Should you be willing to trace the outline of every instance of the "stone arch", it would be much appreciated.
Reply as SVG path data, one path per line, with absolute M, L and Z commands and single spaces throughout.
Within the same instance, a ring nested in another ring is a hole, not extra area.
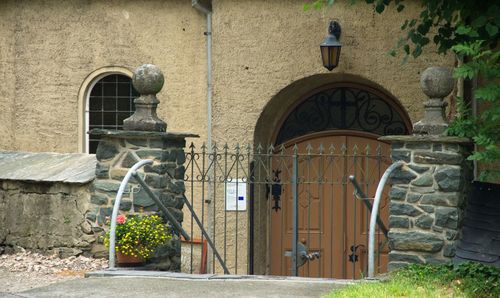
M 104 77 L 109 75 L 116 74 L 124 75 L 132 78 L 134 72 L 130 69 L 125 67 L 115 66 L 106 66 L 95 70 L 88 75 L 82 83 L 79 90 L 78 95 L 78 148 L 79 152 L 84 153 L 86 152 L 87 137 L 86 124 L 86 117 L 85 113 L 89 98 L 90 92 L 98 81 Z

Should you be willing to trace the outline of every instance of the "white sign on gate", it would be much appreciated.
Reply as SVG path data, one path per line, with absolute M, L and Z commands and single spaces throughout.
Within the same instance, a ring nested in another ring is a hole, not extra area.
M 243 180 L 239 179 L 232 182 L 228 182 L 226 185 L 226 211 L 246 211 L 247 193 L 247 184 Z

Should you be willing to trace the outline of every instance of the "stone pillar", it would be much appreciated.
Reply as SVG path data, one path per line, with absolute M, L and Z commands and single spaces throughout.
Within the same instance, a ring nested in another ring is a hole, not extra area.
M 466 159 L 472 149 L 469 139 L 445 136 L 446 123 L 442 117 L 443 110 L 436 111 L 436 107 L 445 108 L 442 98 L 451 93 L 453 86 L 450 72 L 442 69 L 432 68 L 424 72 L 421 80 L 424 91 L 431 99 L 424 104 L 426 109 L 424 119 L 416 123 L 414 129 L 418 134 L 407 136 L 384 136 L 380 140 L 392 142 L 391 158 L 393 162 L 401 160 L 408 164 L 392 175 L 392 187 L 390 191 L 389 244 L 391 250 L 389 256 L 389 271 L 412 263 L 429 263 L 436 264 L 450 262 L 455 254 L 455 245 L 458 239 L 466 192 L 472 178 L 472 165 Z
M 90 132 L 94 135 L 99 136 L 101 140 L 96 151 L 97 164 L 96 173 L 91 200 L 92 207 L 86 218 L 94 222 L 94 231 L 103 233 L 106 218 L 111 216 L 114 200 L 120 184 L 129 169 L 137 162 L 144 159 L 150 159 L 154 161 L 153 165 L 147 165 L 138 171 L 145 181 L 181 224 L 183 219 L 184 174 L 185 170 L 184 165 L 185 159 L 184 150 L 186 137 L 199 137 L 193 134 L 173 133 L 164 132 L 167 124 L 156 117 L 156 108 L 158 101 L 155 94 L 159 92 L 163 84 L 163 76 L 157 67 L 150 65 L 143 65 L 135 71 L 133 79 L 134 88 L 142 95 L 134 102 L 144 102 L 145 96 L 151 103 L 146 104 L 131 117 L 126 120 L 128 130 L 121 131 L 96 129 Z M 129 187 L 122 199 L 120 206 L 120 213 L 125 214 L 129 212 L 157 212 L 158 208 L 147 194 L 132 178 L 129 183 Z M 151 262 L 154 269 L 176 271 L 180 270 L 180 242 L 178 237 L 174 237 L 168 246 L 161 249 Z

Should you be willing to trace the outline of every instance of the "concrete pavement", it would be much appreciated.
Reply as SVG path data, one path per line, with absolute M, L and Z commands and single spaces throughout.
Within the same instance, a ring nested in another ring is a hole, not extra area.
M 193 297 L 285 297 L 321 297 L 335 289 L 344 286 L 352 281 L 324 279 L 293 278 L 260 276 L 246 276 L 192 275 L 179 273 L 161 272 L 117 270 L 119 271 L 104 271 L 87 274 L 88 278 L 67 281 L 18 293 L 4 294 L 0 293 L 0 297 L 116 297 L 174 297 L 188 298 Z

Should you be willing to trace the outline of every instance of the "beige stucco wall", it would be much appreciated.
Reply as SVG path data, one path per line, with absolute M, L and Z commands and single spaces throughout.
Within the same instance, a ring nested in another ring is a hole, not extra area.
M 302 8 L 304 1 L 254 1 L 214 0 L 214 13 L 213 35 L 214 43 L 214 139 L 234 142 L 252 140 L 257 120 L 268 102 L 277 94 L 293 82 L 315 75 L 324 74 L 321 83 L 337 80 L 344 75 L 358 76 L 382 87 L 404 104 L 414 122 L 421 116 L 422 101 L 425 97 L 419 86 L 420 72 L 430 65 L 453 65 L 453 57 L 443 58 L 431 47 L 417 60 L 410 59 L 407 64 L 401 65 L 401 57 L 393 58 L 386 55 L 387 51 L 396 45 L 399 37 L 403 34 L 399 27 L 405 19 L 416 15 L 420 9 L 416 4 L 406 3 L 405 12 L 399 14 L 394 10 L 390 10 L 381 15 L 376 14 L 371 6 L 360 2 L 352 7 L 348 1 L 336 1 L 334 7 L 319 11 L 313 10 L 304 13 Z M 319 46 L 326 33 L 329 19 L 337 19 L 342 27 L 341 43 L 343 43 L 339 66 L 330 73 L 321 64 Z M 282 111 L 296 99 L 316 85 L 317 78 L 298 88 L 281 106 Z M 270 130 L 274 128 L 265 120 Z M 277 118 L 270 116 L 269 120 Z
M 159 97 L 162 102 L 159 109 L 160 115 L 167 120 L 171 129 L 178 131 L 189 131 L 204 135 L 206 130 L 205 80 L 206 70 L 204 29 L 205 23 L 204 16 L 192 9 L 190 1 L 91 1 L 0 1 L 0 71 L 2 82 L 0 86 L 0 149 L 34 151 L 78 152 L 78 112 L 78 92 L 86 77 L 95 70 L 107 66 L 120 66 L 132 69 L 143 63 L 154 63 L 162 69 L 166 77 L 166 84 Z

